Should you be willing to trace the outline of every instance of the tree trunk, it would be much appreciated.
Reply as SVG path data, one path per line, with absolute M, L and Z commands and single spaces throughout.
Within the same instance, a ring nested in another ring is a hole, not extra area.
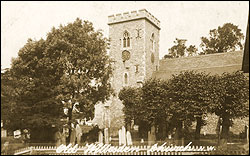
M 126 130 L 131 132 L 131 122 L 127 123 L 126 124 Z
M 182 140 L 181 140 L 183 137 L 182 133 L 182 129 L 183 125 L 182 127 L 182 121 L 177 121 L 176 131 L 174 137 L 175 142 L 177 145 L 181 145 Z
M 162 130 L 162 140 L 165 140 L 167 136 L 166 130 L 167 130 L 166 126 L 166 122 L 164 123 L 163 123 L 162 127 L 163 125 Z
M 219 146 L 224 150 L 228 149 L 227 148 L 227 144 L 229 131 L 230 125 L 230 120 L 228 116 L 226 115 L 225 114 L 222 118 L 222 128 L 221 135 L 219 143 Z
M 154 144 L 156 140 L 156 127 L 154 123 L 151 127 L 151 129 L 148 133 L 148 145 L 150 146 Z
M 71 127 L 72 113 L 72 109 L 74 108 L 70 108 L 68 111 L 69 116 L 68 114 L 69 119 L 68 122 L 69 130 L 69 134 L 67 138 L 66 139 L 66 144 L 68 145 L 70 142 L 70 138 L 72 130 L 71 132 Z M 73 107 L 73 106 L 72 105 L 72 107 Z
M 200 138 L 200 133 L 201 129 L 202 119 L 201 117 L 197 117 L 196 119 L 197 121 L 195 133 L 195 140 L 199 140 Z

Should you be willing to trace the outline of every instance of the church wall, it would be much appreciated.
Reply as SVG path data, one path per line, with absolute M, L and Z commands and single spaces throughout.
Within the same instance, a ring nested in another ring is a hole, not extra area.
M 158 29 L 148 21 L 146 21 L 145 24 L 145 31 L 148 33 L 145 33 L 145 42 L 146 60 L 146 79 L 148 79 L 152 77 L 152 73 L 158 68 L 159 68 L 159 40 L 160 30 Z M 151 42 L 152 34 L 154 34 L 155 44 L 155 48 L 153 51 L 151 47 Z M 154 61 L 153 64 L 151 60 L 152 55 L 151 57 L 152 53 L 154 56 Z
M 116 61 L 114 65 L 115 71 L 114 69 L 113 82 L 113 86 L 117 93 L 118 92 L 119 92 L 122 87 L 125 86 L 124 81 L 124 72 L 128 73 L 128 86 L 132 86 L 136 85 L 137 80 L 143 79 L 143 78 L 145 74 L 145 67 L 144 69 L 145 64 L 144 60 L 145 56 L 144 49 L 144 38 L 142 37 L 140 38 L 136 38 L 137 34 L 137 30 L 135 29 L 141 29 L 140 33 L 143 37 L 143 29 L 145 28 L 145 20 L 141 19 L 139 20 L 138 20 L 127 22 L 111 25 L 110 26 L 110 35 L 111 42 L 110 57 L 111 57 Z M 126 29 L 129 33 L 131 38 L 131 47 L 129 48 L 122 48 L 122 42 L 123 34 Z M 122 51 L 127 49 L 130 53 L 130 59 L 127 61 L 123 62 L 122 57 Z M 138 73 L 136 73 L 136 65 L 140 65 L 138 67 Z

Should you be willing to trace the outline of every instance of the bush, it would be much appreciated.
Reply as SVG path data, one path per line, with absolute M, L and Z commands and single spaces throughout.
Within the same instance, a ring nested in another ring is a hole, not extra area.
M 9 155 L 14 154 L 15 150 L 17 150 L 21 148 L 24 148 L 26 146 L 23 142 L 22 138 L 18 138 L 18 139 L 13 138 L 13 136 L 8 136 L 10 137 L 2 138 L 1 139 L 1 154 L 7 154 Z M 3 145 L 7 142 L 8 142 L 10 143 L 6 146 Z

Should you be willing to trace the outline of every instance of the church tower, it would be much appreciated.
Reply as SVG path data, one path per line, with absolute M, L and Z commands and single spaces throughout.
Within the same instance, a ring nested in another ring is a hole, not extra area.
M 118 97 L 119 92 L 123 87 L 128 86 L 140 86 L 143 82 L 151 77 L 153 72 L 158 70 L 159 66 L 159 45 L 160 25 L 160 21 L 145 9 L 143 9 L 138 11 L 126 12 L 122 14 L 119 14 L 108 16 L 109 33 L 110 45 L 110 52 L 109 54 L 113 61 L 113 69 L 114 67 L 113 76 L 111 79 L 112 86 L 115 90 L 116 96 L 112 98 L 110 109 L 111 131 L 112 133 L 112 125 L 115 125 L 119 127 L 121 123 L 124 125 L 124 123 L 117 121 L 111 121 L 114 120 L 121 119 L 116 115 L 123 115 L 122 109 L 123 107 L 122 103 Z
M 157 19 L 145 9 L 137 11 L 127 12 L 120 14 L 112 15 L 108 17 L 109 32 L 110 46 L 110 57 L 113 59 L 114 63 L 113 88 L 116 90 L 117 94 L 121 88 L 125 86 L 137 86 L 144 81 L 152 76 L 152 72 L 158 70 L 159 64 L 159 39 L 160 25 L 160 21 Z
M 108 127 L 110 132 L 111 136 L 117 135 L 120 128 L 125 125 L 124 120 L 124 115 L 122 110 L 123 106 L 122 101 L 119 100 L 118 95 L 121 89 L 126 86 L 141 86 L 143 82 L 151 77 L 153 72 L 158 70 L 159 66 L 159 41 L 160 25 L 160 21 L 157 19 L 145 9 L 143 9 L 138 11 L 126 12 L 122 14 L 119 14 L 108 16 L 110 47 L 109 55 L 112 60 L 113 71 L 113 75 L 110 81 L 114 90 L 116 95 L 113 97 L 103 105 L 102 104 L 96 105 L 95 114 L 95 120 L 101 128 Z

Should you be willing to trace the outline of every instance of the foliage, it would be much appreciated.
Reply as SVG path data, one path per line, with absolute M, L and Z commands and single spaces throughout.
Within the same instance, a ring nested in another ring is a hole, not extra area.
M 69 108 L 69 116 L 74 104 L 79 103 L 79 108 L 86 118 L 93 118 L 94 108 L 94 104 L 100 101 L 104 102 L 109 96 L 111 91 L 111 87 L 109 82 L 109 78 L 111 74 L 111 68 L 110 64 L 109 59 L 106 53 L 107 45 L 107 40 L 100 31 L 94 31 L 93 24 L 87 21 L 82 22 L 80 19 L 76 19 L 76 21 L 65 26 L 61 26 L 57 29 L 53 28 L 51 32 L 49 33 L 46 41 L 48 46 L 48 57 L 56 57 L 58 63 L 63 69 L 63 74 L 60 78 L 60 82 L 57 87 L 58 99 L 65 102 L 65 107 Z
M 177 45 L 172 46 L 169 50 L 169 54 L 173 56 L 174 57 L 180 57 L 185 55 L 186 46 L 185 44 L 186 40 L 185 39 L 181 39 L 175 38 L 177 39 L 173 42 Z
M 243 47 L 241 42 L 244 38 L 244 36 L 242 32 L 241 34 L 241 29 L 237 28 L 239 27 L 231 23 L 225 23 L 222 27 L 220 26 L 219 25 L 218 29 L 213 29 L 209 31 L 209 38 L 205 37 L 201 37 L 201 46 L 203 51 L 202 54 L 220 53 L 227 52 L 231 50 L 236 50 L 234 49 L 238 48 L 242 49 Z
M 3 128 L 11 130 L 16 129 L 11 123 L 10 125 L 10 119 L 14 118 L 17 110 L 15 98 L 16 96 L 15 88 L 17 85 L 16 81 L 11 77 L 11 74 L 9 69 L 8 68 L 5 72 L 1 73 L 1 120 L 3 120 Z
M 140 127 L 147 125 L 147 127 L 160 124 L 162 122 L 162 118 L 166 118 L 167 115 L 166 108 L 168 108 L 168 98 L 167 93 L 168 89 L 167 82 L 162 80 L 156 79 L 149 79 L 142 84 L 144 85 L 140 88 L 128 87 L 123 88 L 120 92 L 119 94 L 119 98 L 123 101 L 124 107 L 123 111 L 125 115 L 125 119 L 126 123 L 131 123 L 131 120 L 135 120 L 136 125 L 137 124 L 141 126 Z
M 233 119 L 237 118 L 241 118 L 249 116 L 249 82 L 242 72 L 236 71 L 238 72 L 230 73 L 224 73 L 220 76 L 215 76 L 214 80 L 214 84 L 213 91 L 211 94 L 212 98 L 213 96 L 214 105 L 211 106 L 213 112 L 222 119 L 222 124 L 221 139 L 219 143 L 222 147 L 226 146 L 227 141 L 229 134 L 229 127 L 231 127 L 233 123 Z
M 239 71 L 232 73 L 224 73 L 220 76 L 217 75 L 214 79 L 213 91 L 211 96 L 213 97 L 214 103 L 217 103 L 213 107 L 212 111 L 217 115 L 221 117 L 226 116 L 228 116 L 230 119 L 241 118 L 249 116 L 249 107 L 248 103 L 249 97 L 249 82 L 244 74 Z
M 82 111 L 85 118 L 93 117 L 94 109 L 94 104 L 99 101 L 105 101 L 111 92 L 111 87 L 109 81 L 109 77 L 112 72 L 108 57 L 106 54 L 107 45 L 107 41 L 99 31 L 95 31 L 91 22 L 86 21 L 82 22 L 78 17 L 76 21 L 65 26 L 60 25 L 58 29 L 53 28 L 47 35 L 46 41 L 42 39 L 35 41 L 29 39 L 25 46 L 19 50 L 18 57 L 13 60 L 8 79 L 12 79 L 15 83 L 11 86 L 14 90 L 8 91 L 13 93 L 14 100 L 10 100 L 14 105 L 9 110 L 14 109 L 13 118 L 8 115 L 8 119 L 13 126 L 11 126 L 19 129 L 26 128 L 34 129 L 40 127 L 51 127 L 51 125 L 59 126 L 63 123 L 59 121 L 63 116 L 63 107 L 69 107 L 69 119 L 72 119 L 73 105 L 78 103 L 78 110 Z M 2 96 L 7 93 L 7 90 Z
M 195 46 L 196 45 L 190 45 L 186 50 L 188 54 L 188 56 L 195 56 L 193 55 L 197 54 L 198 50 Z
M 129 87 L 125 87 L 121 89 L 118 95 L 119 99 L 123 102 L 124 108 L 123 106 L 123 111 L 125 115 L 125 121 L 128 125 L 133 120 L 139 121 L 141 117 L 140 111 L 141 105 L 141 88 Z
M 152 126 L 153 125 L 161 122 L 162 119 L 166 118 L 168 114 L 169 102 L 168 90 L 169 90 L 168 84 L 166 81 L 158 79 L 149 79 L 143 83 L 142 90 L 142 107 L 140 110 L 143 115 L 143 117 L 148 123 L 148 124 Z
M 212 111 L 209 109 L 212 102 L 212 97 L 209 95 L 212 90 L 212 78 L 208 74 L 204 73 L 198 73 L 194 71 L 184 71 L 177 75 L 173 75 L 169 82 L 169 95 L 168 95 L 171 99 L 171 104 L 169 110 L 173 116 L 179 134 L 184 134 L 187 138 L 189 132 L 182 131 L 183 126 L 185 126 L 186 131 L 191 125 L 186 124 L 196 120 L 196 127 L 195 138 L 198 139 L 200 138 L 200 132 L 201 128 L 204 124 L 203 116 Z M 179 122 L 184 122 L 182 123 Z
M 175 38 L 177 39 L 173 42 L 176 44 L 169 49 L 169 54 L 164 56 L 164 58 L 175 58 L 182 57 L 187 55 L 188 56 L 195 56 L 193 55 L 197 54 L 198 49 L 194 46 L 196 45 L 191 45 L 188 47 L 185 45 L 187 40 L 185 39 L 181 39 Z
M 165 54 L 167 55 L 164 55 L 164 59 L 171 58 L 173 58 L 173 56 L 169 54 Z
M 211 83 L 209 75 L 204 73 L 198 73 L 194 71 L 185 71 L 177 75 L 173 75 L 169 82 L 169 97 L 171 97 L 171 113 L 177 115 L 179 119 L 184 120 L 187 118 L 191 118 L 190 119 L 194 118 L 194 115 L 198 115 L 200 116 L 204 114 L 208 113 L 209 104 L 211 103 L 211 98 L 209 92 L 211 88 Z
M 12 130 L 18 129 L 22 129 L 26 128 L 31 129 L 38 126 L 51 126 L 51 124 L 57 124 L 60 116 L 60 112 L 62 112 L 59 101 L 54 100 L 55 98 L 55 87 L 58 83 L 58 79 L 59 75 L 55 74 L 53 76 L 54 71 L 50 69 L 50 66 L 45 66 L 43 57 L 43 53 L 45 50 L 45 41 L 42 39 L 38 41 L 34 41 L 29 39 L 25 46 L 21 48 L 18 54 L 18 58 L 12 60 L 12 64 L 8 78 L 12 80 L 12 88 L 14 88 L 13 93 L 11 97 L 14 97 L 8 102 L 16 104 L 11 106 L 9 110 L 14 110 L 13 114 L 14 118 L 8 116 L 9 125 Z

